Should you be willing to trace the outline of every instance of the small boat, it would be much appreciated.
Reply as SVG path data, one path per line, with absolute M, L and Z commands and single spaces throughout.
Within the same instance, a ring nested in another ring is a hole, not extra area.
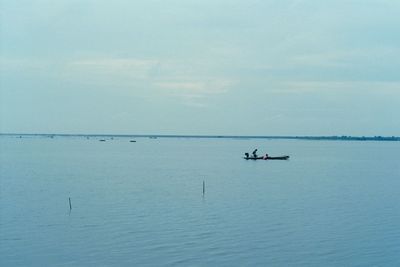
M 136 140 L 130 140 L 130 142 L 136 142 Z
M 98 140 L 101 142 L 105 142 L 107 140 L 103 139 Z
M 272 157 L 268 156 L 267 158 L 263 157 L 244 157 L 244 159 L 249 160 L 288 160 L 289 158 L 289 156 L 284 156 Z
M 262 160 L 265 158 L 263 157 L 243 157 L 244 159 L 249 160 Z
M 277 157 L 267 157 L 266 161 L 267 160 L 288 160 L 289 158 L 289 156 L 279 156 Z

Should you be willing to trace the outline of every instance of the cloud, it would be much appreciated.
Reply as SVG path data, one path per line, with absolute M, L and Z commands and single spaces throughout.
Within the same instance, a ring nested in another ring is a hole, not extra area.
M 319 92 L 324 93 L 328 93 L 328 92 L 337 94 L 354 92 L 365 93 L 369 93 L 378 92 L 381 94 L 388 94 L 396 95 L 400 94 L 400 82 L 384 82 L 348 81 L 342 81 L 338 82 L 334 81 L 293 81 L 289 82 L 281 82 L 274 84 L 274 89 L 268 89 L 268 93 L 279 94 L 300 94 L 315 93 Z
M 180 81 L 181 80 L 169 81 L 160 81 L 154 84 L 164 92 L 164 93 L 181 98 L 183 100 L 183 104 L 194 107 L 207 107 L 207 98 L 214 95 L 224 94 L 228 92 L 231 87 L 236 83 L 235 81 L 222 78 L 204 79 L 204 80 L 192 77 L 192 79 Z
M 173 81 L 163 81 L 155 83 L 155 85 L 162 89 L 166 89 L 173 93 L 180 94 L 191 94 L 195 93 L 204 95 L 208 95 L 226 93 L 229 87 L 236 83 L 232 80 L 222 79 L 213 79 L 197 80 L 193 78 L 186 81 L 181 81 L 177 80 Z
M 130 90 L 144 90 L 157 96 L 177 98 L 182 100 L 182 104 L 194 107 L 206 107 L 208 99 L 213 96 L 228 93 L 229 89 L 237 82 L 235 80 L 223 77 L 218 77 L 202 72 L 203 65 L 200 63 L 155 59 L 117 58 L 100 58 L 81 59 L 70 61 L 65 64 L 64 76 L 69 79 L 73 79 L 85 82 L 112 85 L 114 90 L 116 86 L 122 86 Z
M 96 59 L 85 59 L 75 60 L 67 64 L 68 68 L 73 71 L 82 71 L 92 73 L 107 75 L 123 75 L 130 76 L 137 79 L 143 79 L 147 78 L 150 70 L 158 64 L 158 60 L 146 59 L 133 59 L 103 58 Z
M 48 68 L 50 64 L 48 61 L 40 60 L 34 60 L 18 59 L 4 58 L 0 58 L 0 71 L 4 72 L 7 71 L 42 71 Z
M 316 53 L 301 53 L 288 57 L 286 64 L 299 67 L 351 67 L 357 65 L 362 65 L 367 67 L 373 63 L 375 65 L 391 63 L 392 66 L 398 65 L 400 49 L 396 47 L 384 46 L 379 46 L 377 47 L 340 49 Z

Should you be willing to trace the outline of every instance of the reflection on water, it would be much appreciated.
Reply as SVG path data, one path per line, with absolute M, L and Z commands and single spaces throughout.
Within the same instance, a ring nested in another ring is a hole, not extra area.
M 137 138 L 135 144 L 130 144 L 130 138 L 115 138 L 100 142 L 95 138 L 57 137 L 51 138 L 0 138 L 1 167 L 0 238 L 0 262 L 2 266 L 158 266 L 162 265 L 203 266 L 367 266 L 395 266 L 400 264 L 400 208 L 397 204 L 400 200 L 400 161 L 397 155 L 400 144 L 395 142 L 347 142 L 258 140 Z M 290 155 L 290 161 L 247 161 L 242 159 L 243 153 L 254 150 L 272 155 Z

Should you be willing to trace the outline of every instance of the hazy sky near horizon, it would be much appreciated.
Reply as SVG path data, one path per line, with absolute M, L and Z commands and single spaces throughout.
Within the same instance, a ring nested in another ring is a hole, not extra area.
M 0 0 L 0 132 L 47 133 L 173 134 L 293 135 L 400 135 L 400 1 L 382 0 L 245 0 L 131 0 L 19 0 Z

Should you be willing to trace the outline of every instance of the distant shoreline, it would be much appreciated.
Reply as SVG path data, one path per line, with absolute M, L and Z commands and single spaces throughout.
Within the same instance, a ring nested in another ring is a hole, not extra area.
M 134 134 L 130 135 L 126 134 L 62 134 L 49 134 L 41 133 L 37 134 L 5 133 L 0 133 L 0 136 L 28 137 L 47 137 L 51 138 L 58 137 L 102 137 L 112 137 L 135 138 L 180 138 L 213 139 L 221 138 L 224 139 L 270 139 L 313 140 L 343 141 L 400 141 L 400 136 L 270 136 L 252 135 L 248 136 L 236 135 L 168 135 L 146 134 Z

